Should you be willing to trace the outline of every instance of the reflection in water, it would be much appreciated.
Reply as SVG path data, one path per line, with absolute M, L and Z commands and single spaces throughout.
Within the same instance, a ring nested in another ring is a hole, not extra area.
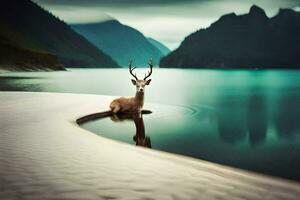
M 263 144 L 266 138 L 267 134 L 267 114 L 265 101 L 264 97 L 257 95 L 253 95 L 246 100 L 237 98 L 233 101 L 226 102 L 225 100 L 219 108 L 218 121 L 218 127 L 220 139 L 225 142 L 231 144 L 235 144 L 238 142 L 245 140 L 249 137 L 249 143 L 253 146 Z
M 12 76 L 8 77 L 2 76 L 0 78 L 0 91 L 34 91 L 39 92 L 43 91 L 40 84 L 38 82 L 42 80 L 42 78 L 36 77 L 16 77 Z M 35 83 L 36 82 L 38 83 Z
M 221 106 L 220 111 L 218 115 L 218 127 L 220 139 L 227 143 L 234 144 L 246 138 L 247 134 L 245 124 L 245 118 L 244 114 L 240 108 L 240 105 L 236 102 L 224 102 Z
M 299 106 L 300 102 L 300 97 L 296 96 L 285 96 L 280 99 L 279 100 L 279 104 L 277 112 L 275 114 L 275 122 L 277 130 L 277 133 L 280 138 L 291 139 L 295 137 L 298 132 L 299 135 L 300 131 L 300 125 L 299 121 L 300 117 L 300 110 Z
M 258 144 L 263 144 L 266 138 L 267 132 L 267 117 L 266 106 L 264 98 L 261 96 L 256 95 L 251 97 L 250 97 L 249 101 L 248 110 L 248 122 L 249 136 L 250 144 L 253 146 L 260 145 Z
M 120 122 L 126 120 L 133 120 L 136 128 L 136 133 L 133 137 L 133 139 L 137 146 L 141 146 L 151 148 L 151 142 L 150 137 L 146 136 L 145 134 L 145 130 L 143 118 L 143 114 L 135 113 L 131 113 L 133 114 L 119 114 L 113 115 L 111 116 L 111 120 L 115 122 Z

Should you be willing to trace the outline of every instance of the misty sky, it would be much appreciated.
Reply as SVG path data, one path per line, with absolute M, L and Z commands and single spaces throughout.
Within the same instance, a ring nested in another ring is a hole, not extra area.
M 51 11 L 52 13 L 68 23 L 86 23 L 102 21 L 110 18 L 110 16 L 117 19 L 122 23 L 133 27 L 141 31 L 144 35 L 152 37 L 160 41 L 170 48 L 173 49 L 179 46 L 180 42 L 189 34 L 201 28 L 208 26 L 222 15 L 227 13 L 234 12 L 237 14 L 247 13 L 251 5 L 255 4 L 265 9 L 268 16 L 273 16 L 278 12 L 278 8 L 292 8 L 300 11 L 300 0 L 33 0 L 45 8 Z

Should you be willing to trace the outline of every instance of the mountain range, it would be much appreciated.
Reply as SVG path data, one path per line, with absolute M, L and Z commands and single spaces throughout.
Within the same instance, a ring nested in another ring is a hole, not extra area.
M 280 9 L 276 16 L 269 18 L 263 9 L 255 5 L 250 8 L 249 13 L 242 15 L 238 15 L 231 13 L 223 16 L 209 27 L 205 29 L 201 29 L 195 32 L 184 39 L 179 48 L 169 54 L 165 57 L 161 59 L 160 67 L 197 68 L 300 68 L 300 62 L 299 56 L 300 48 L 300 13 L 290 9 Z
M 133 61 L 135 65 L 140 65 L 144 66 L 151 57 L 154 62 L 158 64 L 161 57 L 163 57 L 169 50 L 163 45 L 157 41 L 153 39 L 149 39 L 145 37 L 142 33 L 137 30 L 133 28 L 123 24 L 116 20 L 112 19 L 107 21 L 98 23 L 82 24 L 74 24 L 70 26 L 77 32 L 82 35 L 87 39 L 93 44 L 116 60 L 119 65 L 127 67 L 130 60 L 134 60 Z
M 198 30 L 185 38 L 177 50 L 172 51 L 155 39 L 145 37 L 141 32 L 114 19 L 102 22 L 87 24 L 78 24 L 68 25 L 30 0 L 3 0 L 0 9 L 0 68 L 5 68 L 27 70 L 62 70 L 66 67 L 112 67 L 127 66 L 129 61 L 133 60 L 135 65 L 144 66 L 151 57 L 155 63 L 160 63 L 160 67 L 191 68 L 245 68 L 249 69 L 266 68 L 300 68 L 299 54 L 300 50 L 300 13 L 290 9 L 282 9 L 273 17 L 268 17 L 263 9 L 255 5 L 251 7 L 249 13 L 241 15 L 230 13 L 221 17 L 208 28 Z
M 118 64 L 109 56 L 104 53 L 85 39 L 85 38 L 78 34 L 65 23 L 35 3 L 29 0 L 1 0 L 0 15 L 0 67 L 22 68 L 27 69 L 36 68 L 63 69 L 63 65 L 69 67 L 118 67 Z
M 171 50 L 163 44 L 160 42 L 150 37 L 147 38 L 149 42 L 159 50 L 161 51 L 161 52 L 164 56 L 171 52 Z

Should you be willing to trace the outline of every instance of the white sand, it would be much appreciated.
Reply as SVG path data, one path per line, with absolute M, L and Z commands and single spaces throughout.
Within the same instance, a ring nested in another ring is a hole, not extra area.
M 272 200 L 299 199 L 300 195 L 300 185 L 294 182 L 260 175 L 190 158 L 137 147 L 103 138 L 78 127 L 75 123 L 76 119 L 87 114 L 106 110 L 112 97 L 91 95 L 43 93 L 0 92 L 0 199 L 116 199 L 162 199 L 268 199 Z

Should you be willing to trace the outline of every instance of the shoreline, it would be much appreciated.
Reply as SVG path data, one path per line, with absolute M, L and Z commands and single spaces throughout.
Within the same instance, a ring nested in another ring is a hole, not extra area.
M 16 66 L 14 67 L 1 67 L 0 65 L 0 75 L 3 74 L 7 73 L 24 72 L 45 72 L 62 71 L 68 71 L 65 67 L 65 69 L 56 70 L 49 68 L 43 68 L 45 69 L 39 68 L 35 68 L 21 69 Z
M 11 72 L 13 71 L 0 67 L 0 74 L 2 74 Z
M 0 198 L 7 198 L 16 199 L 20 196 L 25 199 L 51 199 L 58 198 L 81 199 L 105 199 L 109 198 L 122 199 L 143 199 L 150 197 L 157 199 L 171 199 L 175 196 L 180 199 L 207 199 L 218 198 L 229 199 L 240 198 L 263 199 L 267 197 L 271 199 L 297 199 L 300 195 L 300 183 L 280 178 L 263 175 L 188 157 L 134 146 L 102 137 L 83 129 L 77 125 L 76 120 L 93 113 L 107 111 L 109 103 L 114 97 L 97 95 L 23 92 L 0 92 L 0 109 L 5 115 L 0 115 L 0 185 L 3 189 L 0 193 Z

